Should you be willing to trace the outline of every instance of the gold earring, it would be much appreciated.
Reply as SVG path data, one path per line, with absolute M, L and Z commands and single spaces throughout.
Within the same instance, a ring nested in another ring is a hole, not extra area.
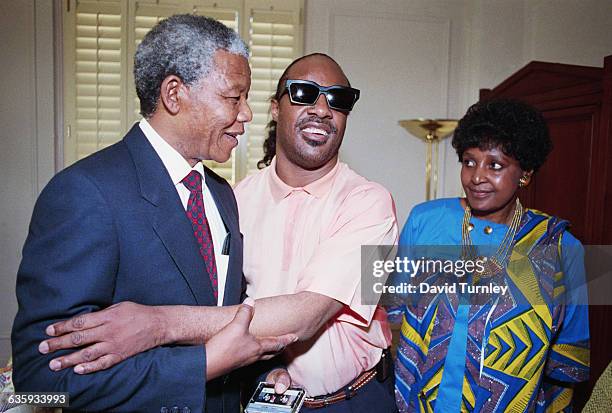
M 526 187 L 529 182 L 529 177 L 527 175 L 523 175 L 519 180 L 519 188 Z

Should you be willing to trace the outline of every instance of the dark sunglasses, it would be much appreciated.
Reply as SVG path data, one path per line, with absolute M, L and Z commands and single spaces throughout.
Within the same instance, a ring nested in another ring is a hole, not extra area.
M 325 96 L 328 104 L 331 109 L 348 112 L 352 110 L 360 95 L 360 91 L 354 88 L 337 85 L 326 87 L 321 86 L 314 82 L 306 80 L 286 80 L 285 84 L 285 88 L 279 97 L 279 99 L 287 92 L 291 102 L 295 104 L 304 105 L 315 105 L 322 92 Z

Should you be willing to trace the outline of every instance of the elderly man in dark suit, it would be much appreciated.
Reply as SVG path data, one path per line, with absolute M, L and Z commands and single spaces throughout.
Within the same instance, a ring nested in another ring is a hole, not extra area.
M 228 183 L 201 164 L 201 160 L 227 161 L 252 114 L 246 101 L 251 82 L 247 48 L 236 33 L 214 20 L 195 15 L 173 16 L 154 27 L 139 46 L 135 58 L 134 74 L 143 120 L 129 131 L 122 141 L 79 162 L 56 175 L 40 195 L 34 211 L 17 279 L 18 312 L 12 334 L 15 386 L 17 391 L 68 391 L 72 409 L 154 412 L 177 408 L 184 412 L 238 412 L 238 390 L 229 371 L 279 351 L 296 338 L 292 335 L 264 338 L 253 337 L 248 331 L 252 313 L 249 306 L 241 306 L 232 322 L 204 345 L 157 346 L 107 370 L 85 375 L 78 369 L 65 369 L 48 354 L 41 357 L 38 344 L 46 337 L 44 328 L 56 321 L 85 314 L 125 301 L 151 305 L 221 306 L 239 304 L 243 293 L 242 244 L 235 198 Z

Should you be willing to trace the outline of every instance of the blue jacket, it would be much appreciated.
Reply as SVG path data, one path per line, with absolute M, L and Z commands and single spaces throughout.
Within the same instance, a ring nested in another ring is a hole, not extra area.
M 209 279 L 191 227 L 175 188 L 163 163 L 136 124 L 121 141 L 82 160 L 57 174 L 41 193 L 35 206 L 17 278 L 18 311 L 12 333 L 14 371 L 13 376 L 16 391 L 58 391 L 70 393 L 70 409 L 97 411 L 129 411 L 158 412 L 165 407 L 194 412 L 239 412 L 239 392 L 229 375 L 206 384 L 206 355 L 204 346 L 162 346 L 137 355 L 105 371 L 79 376 L 70 369 L 55 373 L 48 368 L 49 361 L 60 354 L 43 355 L 38 352 L 38 344 L 46 337 L 44 330 L 49 324 L 80 314 L 99 310 L 121 301 L 131 301 L 148 305 L 216 305 Z M 242 264 L 242 240 L 239 229 L 237 208 L 232 189 L 226 181 L 207 169 L 206 180 L 229 234 L 229 264 L 223 304 L 239 304 L 243 289 Z

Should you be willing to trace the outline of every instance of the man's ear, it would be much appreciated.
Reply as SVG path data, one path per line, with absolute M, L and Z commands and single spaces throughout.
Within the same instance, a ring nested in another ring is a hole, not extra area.
M 271 99 L 271 108 L 270 108 L 272 120 L 276 122 L 278 122 L 279 103 L 278 102 L 276 99 Z
M 180 112 L 181 101 L 187 96 L 183 93 L 185 86 L 182 80 L 177 75 L 168 75 L 162 82 L 160 90 L 160 99 L 167 112 L 172 115 L 176 115 Z

